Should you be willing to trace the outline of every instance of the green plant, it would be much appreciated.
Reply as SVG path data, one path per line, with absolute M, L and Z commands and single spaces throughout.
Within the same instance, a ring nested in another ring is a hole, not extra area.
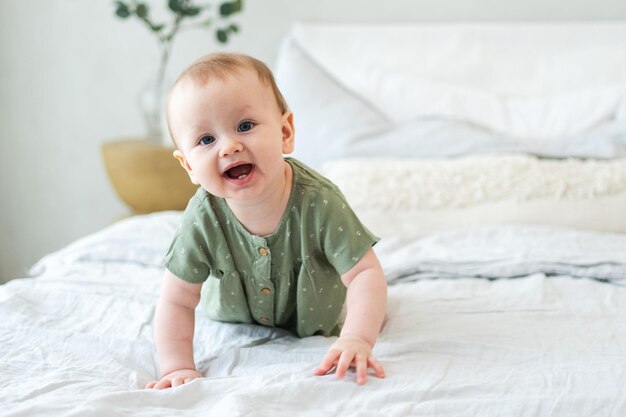
M 134 0 L 114 0 L 115 15 L 121 19 L 138 18 L 156 36 L 160 49 L 160 59 L 154 89 L 157 109 L 151 111 L 158 114 L 146 115 L 147 123 L 150 136 L 160 135 L 160 103 L 165 75 L 174 39 L 180 31 L 197 28 L 206 29 L 215 25 L 214 33 L 217 41 L 223 44 L 228 42 L 232 34 L 239 32 L 239 25 L 230 21 L 231 17 L 243 10 L 243 0 L 221 1 L 206 0 L 205 2 L 199 3 L 192 0 L 167 0 L 167 10 L 171 16 L 169 22 L 156 22 L 151 15 L 151 9 L 147 2 Z M 150 116 L 157 119 L 149 121 Z

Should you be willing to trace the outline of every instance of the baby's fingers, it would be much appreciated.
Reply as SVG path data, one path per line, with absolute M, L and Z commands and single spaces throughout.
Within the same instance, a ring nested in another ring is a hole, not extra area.
M 351 352 L 344 351 L 341 355 L 337 364 L 336 373 L 337 378 L 343 378 L 350 367 L 350 366 L 355 358 L 355 353 Z
M 337 360 L 341 352 L 333 349 L 330 349 L 327 353 L 320 364 L 313 373 L 316 375 L 323 375 L 327 373 L 334 367 Z
M 368 365 L 368 361 L 366 357 L 362 355 L 357 354 L 354 359 L 356 366 L 357 384 L 363 384 L 366 382 Z
M 158 380 L 154 380 L 147 383 L 144 388 L 146 389 L 150 389 L 154 387 L 158 382 Z
M 377 377 L 381 378 L 385 378 L 385 373 L 383 368 L 379 362 L 373 357 L 369 357 L 368 360 L 369 367 L 371 367 L 375 372 Z
M 173 377 L 171 384 L 172 387 L 176 387 L 184 384 L 185 383 L 185 378 L 181 376 L 179 376 L 174 378 Z
M 168 378 L 163 378 L 155 384 L 153 388 L 156 389 L 164 389 L 172 387 L 172 380 Z

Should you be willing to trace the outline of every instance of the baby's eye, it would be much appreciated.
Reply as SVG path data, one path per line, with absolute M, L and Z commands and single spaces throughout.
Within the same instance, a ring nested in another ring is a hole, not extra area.
M 249 121 L 244 121 L 240 123 L 238 127 L 238 132 L 246 132 L 252 129 L 254 125 L 253 126 L 253 122 Z
M 215 140 L 215 138 L 213 136 L 209 135 L 204 135 L 202 136 L 201 136 L 198 142 L 199 144 L 203 145 L 207 145 L 212 144 Z

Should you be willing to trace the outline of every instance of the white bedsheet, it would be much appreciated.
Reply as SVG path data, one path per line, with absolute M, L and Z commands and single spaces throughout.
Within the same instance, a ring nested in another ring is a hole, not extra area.
M 376 248 L 390 278 L 399 278 L 390 287 L 388 321 L 374 350 L 386 369 L 387 379 L 370 378 L 365 386 L 357 386 L 351 373 L 341 382 L 332 375 L 317 378 L 311 373 L 334 339 L 319 337 L 298 339 L 278 329 L 211 322 L 198 313 L 195 352 L 199 368 L 208 376 L 183 387 L 163 391 L 145 390 L 141 387 L 156 375 L 152 320 L 162 272 L 160 260 L 178 219 L 176 212 L 134 218 L 86 238 L 43 260 L 34 270 L 40 277 L 12 281 L 0 288 L 0 416 L 163 416 L 180 415 L 249 416 L 374 416 L 626 416 L 626 289 L 619 278 L 626 277 L 626 236 L 537 227 L 494 227 L 443 234 L 413 242 L 384 241 Z M 512 279 L 474 279 L 466 268 L 469 261 L 483 262 L 483 267 L 535 263 L 523 276 Z M 604 272 L 596 269 L 594 279 L 542 273 L 541 262 L 579 267 L 603 264 L 616 275 L 611 283 L 601 282 Z M 412 259 L 421 263 L 428 259 L 455 272 L 454 279 L 429 279 L 411 274 Z

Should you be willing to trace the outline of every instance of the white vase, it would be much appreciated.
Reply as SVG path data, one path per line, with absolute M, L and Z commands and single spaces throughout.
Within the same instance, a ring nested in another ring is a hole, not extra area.
M 159 143 L 167 143 L 169 134 L 166 135 L 167 129 L 165 118 L 165 108 L 168 83 L 156 75 L 154 75 L 147 80 L 140 92 L 138 98 L 138 103 L 144 122 L 146 139 L 152 142 Z

